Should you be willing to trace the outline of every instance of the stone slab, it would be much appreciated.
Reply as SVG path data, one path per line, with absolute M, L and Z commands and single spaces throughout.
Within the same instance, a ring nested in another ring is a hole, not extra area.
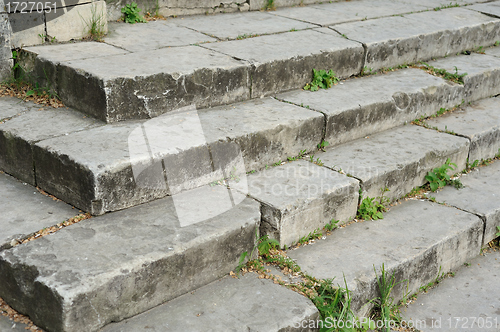
M 235 331 L 239 330 L 258 331 L 313 331 L 299 328 L 302 321 L 319 320 L 319 314 L 316 308 L 309 299 L 271 281 L 266 279 L 258 279 L 256 274 L 248 273 L 238 279 L 227 277 L 199 289 L 137 316 L 119 323 L 114 323 L 105 327 L 101 332 L 133 332 L 145 329 L 155 332 L 170 330 L 175 331 L 187 330 L 192 331 Z
M 498 196 L 500 195 L 498 190 L 500 183 L 498 179 L 500 172 L 500 162 L 495 162 L 491 165 L 479 168 L 478 170 L 462 176 L 460 180 L 464 184 L 465 188 L 458 190 L 449 190 L 455 188 L 446 188 L 435 194 L 437 201 L 448 204 L 481 216 L 484 222 L 484 234 L 483 245 L 485 245 L 496 237 L 495 235 L 498 231 L 495 226 L 500 226 L 500 206 Z
M 402 17 L 389 17 L 373 20 L 335 25 L 335 30 L 351 39 L 364 43 L 367 48 L 366 61 L 365 66 L 376 70 L 385 67 L 392 67 L 406 63 L 413 63 L 419 61 L 426 61 L 432 58 L 442 57 L 473 48 L 478 45 L 488 46 L 493 45 L 500 35 L 500 20 L 476 12 L 460 8 L 453 8 L 445 10 L 424 12 L 406 15 Z
M 281 8 L 269 13 L 276 15 L 324 26 L 330 26 L 336 24 L 395 15 L 427 10 L 428 8 L 417 3 L 409 4 L 402 1 L 388 0 L 384 0 L 375 2 L 368 0 L 358 0 L 360 1 L 347 2 L 343 1 L 330 3 L 316 4 L 303 7 Z
M 202 46 L 240 59 L 244 59 L 252 64 L 252 98 L 258 98 L 275 93 L 292 89 L 301 88 L 312 79 L 312 69 L 318 69 L 333 70 L 338 78 L 344 78 L 361 73 L 364 49 L 359 43 L 353 42 L 341 37 L 337 33 L 325 28 L 311 30 L 290 32 L 276 35 L 264 36 L 242 40 L 208 44 Z
M 7 120 L 20 115 L 32 109 L 35 105 L 30 102 L 24 102 L 23 100 L 13 97 L 0 97 L 0 122 Z
M 325 140 L 329 142 L 331 146 L 346 142 L 405 124 L 421 116 L 434 114 L 442 107 L 451 108 L 463 101 L 463 87 L 457 84 L 451 84 L 439 78 L 427 74 L 421 70 L 415 69 L 408 69 L 385 74 L 347 80 L 329 89 L 314 92 L 306 91 L 294 91 L 278 95 L 277 98 L 298 105 L 321 112 L 326 115 L 326 127 Z
M 383 263 L 389 275 L 395 274 L 396 282 L 408 280 L 396 286 L 390 294 L 396 302 L 401 299 L 406 291 L 413 293 L 422 286 L 436 279 L 440 273 L 446 273 L 455 269 L 479 254 L 482 235 L 482 222 L 477 216 L 452 208 L 425 201 L 410 200 L 394 207 L 384 215 L 384 219 L 352 224 L 347 227 L 338 229 L 323 241 L 318 241 L 313 245 L 303 246 L 288 252 L 289 257 L 295 260 L 304 272 L 316 278 L 335 278 L 335 282 L 344 287 L 344 275 L 351 294 L 353 310 L 362 316 L 366 314 L 370 306 L 365 304 L 379 295 L 374 268 L 379 272 Z
M 474 10 L 485 14 L 494 16 L 496 17 L 500 17 L 500 4 L 497 2 L 493 2 L 489 3 L 477 4 L 469 6 L 468 5 L 467 9 Z
M 53 11 L 45 14 L 46 24 L 46 33 L 49 39 L 54 37 L 60 42 L 74 40 L 78 40 L 89 36 L 91 27 L 94 25 L 104 33 L 108 32 L 106 9 L 106 2 L 101 0 L 90 3 L 79 4 L 72 7 L 71 6 L 69 11 L 68 8 L 61 8 L 57 11 Z
M 132 52 L 139 52 L 146 49 L 151 50 L 165 47 L 184 46 L 201 43 L 218 41 L 216 39 L 203 34 L 184 27 L 180 27 L 168 21 L 157 21 L 150 22 L 145 25 L 122 23 L 109 23 L 109 33 L 105 38 L 105 42 L 114 46 L 122 48 Z
M 231 103 L 249 99 L 250 95 L 250 86 L 249 65 L 245 62 L 196 46 L 185 46 L 111 56 L 104 58 L 77 60 L 66 62 L 57 68 L 57 91 L 63 102 L 67 105 L 105 121 L 114 122 L 128 119 L 149 118 L 186 106 L 195 104 L 198 108 Z M 82 86 L 86 87 L 82 92 Z
M 279 241 L 281 246 L 289 246 L 298 242 L 300 238 L 309 234 L 318 228 L 322 228 L 333 219 L 340 220 L 341 224 L 353 219 L 357 211 L 359 195 L 359 188 L 358 181 L 328 169 L 303 160 L 298 160 L 278 167 L 274 167 L 248 176 L 248 194 L 262 204 L 261 210 L 262 216 L 261 233 Z
M 38 45 L 43 43 L 44 39 L 39 36 L 41 35 L 45 35 L 45 26 L 43 18 L 43 13 L 39 13 L 35 12 L 31 13 L 23 13 L 18 12 L 14 13 L 9 13 L 8 16 L 12 30 L 11 41 L 12 48 L 21 48 L 24 46 Z
M 248 13 L 233 13 L 220 16 L 220 19 L 214 19 L 217 17 L 206 16 L 179 18 L 170 21 L 174 23 L 217 38 L 222 40 L 231 39 L 235 39 L 242 36 L 270 34 L 289 31 L 293 29 L 300 30 L 316 27 L 315 25 L 273 15 L 263 12 L 250 12 Z
M 498 331 L 500 327 L 499 319 L 500 305 L 496 290 L 500 281 L 500 276 L 498 272 L 500 267 L 500 253 L 495 251 L 476 258 L 471 261 L 469 267 L 463 266 L 457 271 L 454 277 L 446 279 L 439 283 L 439 286 L 423 294 L 419 294 L 417 300 L 401 311 L 403 319 L 414 322 L 420 331 L 441 331 L 445 330 L 462 331 Z
M 37 240 L 0 252 L 0 296 L 17 311 L 28 315 L 34 323 L 44 329 L 69 332 L 76 331 L 96 331 L 108 323 L 130 317 L 219 279 L 237 266 L 241 252 L 253 250 L 255 242 L 255 236 L 260 218 L 259 203 L 242 196 L 239 204 L 232 206 L 225 204 L 226 211 L 221 210 L 221 204 L 228 189 L 217 185 L 208 191 L 188 191 L 185 196 L 163 199 L 134 208 L 83 221 Z M 205 208 L 205 213 L 195 213 L 184 218 L 179 216 L 190 212 L 193 205 Z
M 237 175 L 245 176 L 246 171 L 254 170 L 298 154 L 302 150 L 313 151 L 321 141 L 324 122 L 322 114 L 271 99 L 264 99 L 199 111 L 191 110 L 169 114 L 144 122 L 129 121 L 105 126 L 39 142 L 35 145 L 34 154 L 37 183 L 41 188 L 70 203 L 94 214 L 98 214 L 128 207 L 206 184 L 229 176 L 235 166 Z
M 458 4 L 461 6 L 471 4 L 484 2 L 488 2 L 490 0 L 458 0 L 451 2 L 447 0 L 402 0 L 405 2 L 410 4 L 414 4 L 417 3 L 430 8 L 435 8 L 443 6 L 449 6 L 450 4 L 455 5 L 453 4 Z
M 431 119 L 426 121 L 430 126 L 435 127 L 443 131 L 447 130 L 468 138 L 470 141 L 469 162 L 472 163 L 476 160 L 480 161 L 483 159 L 493 158 L 499 153 L 500 147 L 500 98 L 490 98 L 476 102 L 462 109 L 444 115 L 438 118 Z
M 0 315 L 0 330 L 4 331 L 15 332 L 24 332 L 28 329 L 28 325 L 10 320 L 5 316 Z
M 12 247 L 11 241 L 15 240 L 22 240 L 41 229 L 55 225 L 79 214 L 79 211 L 61 201 L 54 201 L 53 199 L 38 192 L 36 188 L 21 182 L 3 173 L 0 173 L 0 186 L 2 189 L 0 192 L 0 209 L 2 213 L 0 216 L 0 227 L 2 231 L 0 235 L 0 251 Z
M 314 155 L 320 159 L 326 167 L 342 171 L 353 176 L 361 181 L 361 188 L 363 192 L 363 197 L 379 197 L 382 189 L 387 187 L 390 191 L 385 193 L 384 196 L 394 200 L 400 198 L 416 187 L 424 184 L 427 172 L 444 164 L 448 157 L 457 166 L 456 173 L 464 169 L 469 150 L 469 139 L 446 134 L 411 125 L 407 125 L 389 130 L 330 148 L 324 153 Z
M 469 55 L 460 55 L 428 62 L 428 64 L 437 68 L 444 69 L 451 73 L 456 73 L 461 74 L 466 73 L 468 74 L 464 77 L 465 101 L 473 101 L 493 96 L 500 93 L 500 59 L 496 57 L 482 54 L 477 54 L 473 53 Z
M 78 112 L 66 109 L 32 109 L 32 110 L 0 124 L 0 169 L 32 185 L 36 184 L 33 154 L 32 150 L 34 144 L 40 141 L 55 137 L 67 135 L 71 133 L 103 125 L 100 121 L 90 118 Z
M 9 78 L 12 76 L 11 69 L 13 65 L 11 46 L 11 39 L 12 31 L 8 16 L 4 9 L 4 4 L 3 0 L 0 3 L 0 67 L 0 82 Z

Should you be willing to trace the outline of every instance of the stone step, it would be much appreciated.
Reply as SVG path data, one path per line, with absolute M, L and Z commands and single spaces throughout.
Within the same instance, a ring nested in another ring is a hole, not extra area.
M 460 179 L 465 188 L 458 190 L 449 190 L 452 188 L 445 188 L 434 195 L 437 201 L 480 216 L 484 222 L 484 236 L 483 245 L 485 245 L 496 237 L 498 232 L 497 226 L 500 226 L 500 206 L 498 199 L 500 182 L 499 178 L 500 174 L 500 162 L 496 161 L 492 165 L 481 167 L 468 174 L 463 175 Z
M 470 149 L 468 158 L 470 165 L 476 160 L 480 161 L 484 159 L 494 158 L 500 151 L 500 98 L 496 97 L 482 100 L 471 104 L 454 112 L 445 114 L 440 117 L 427 120 L 424 122 L 430 127 L 456 134 L 470 139 Z
M 29 316 L 35 324 L 48 331 L 95 331 L 107 324 L 141 313 L 162 303 L 192 291 L 222 277 L 235 268 L 243 251 L 251 253 L 255 244 L 260 218 L 259 204 L 253 200 L 221 186 L 196 190 L 136 207 L 79 222 L 50 235 L 0 252 L 0 297 L 16 310 Z
M 465 138 L 438 132 L 414 125 L 406 125 L 336 146 L 314 156 L 326 167 L 342 172 L 359 180 L 363 197 L 379 197 L 385 188 L 390 190 L 383 195 L 390 199 L 398 199 L 411 191 L 414 187 L 423 185 L 426 181 L 425 176 L 427 172 L 444 164 L 448 158 L 457 165 L 455 173 L 465 169 L 467 157 L 469 153 L 469 140 Z
M 303 22 L 300 18 L 287 18 L 263 12 L 225 15 L 222 21 L 215 17 L 201 17 L 157 22 L 158 29 L 151 29 L 146 24 L 144 30 L 157 32 L 147 43 L 153 47 L 143 51 L 118 37 L 120 28 L 132 40 L 143 39 L 140 31 L 133 32 L 129 26 L 117 27 L 109 38 L 109 44 L 89 43 L 29 47 L 22 50 L 19 63 L 34 80 L 38 80 L 41 86 L 49 85 L 61 97 L 65 104 L 107 122 L 154 117 L 181 107 L 194 104 L 199 108 L 231 103 L 264 96 L 302 87 L 311 80 L 312 69 L 333 69 L 340 79 L 359 74 L 363 68 L 379 69 L 444 56 L 471 49 L 479 45 L 490 46 L 500 39 L 500 20 L 465 7 L 430 11 L 334 25 L 327 28 Z M 356 1 L 344 4 L 339 12 L 345 11 L 347 5 L 356 10 L 360 4 Z M 332 2 L 332 17 L 337 16 L 334 9 L 337 4 Z M 233 38 L 240 39 L 215 42 L 213 36 L 220 40 Z M 392 7 L 391 2 L 384 2 L 386 8 Z M 245 31 L 243 35 L 235 35 L 241 31 Z
M 256 274 L 248 273 L 238 279 L 232 278 L 225 278 L 159 306 L 144 313 L 118 323 L 113 323 L 100 330 L 104 332 L 132 332 L 150 329 L 154 331 L 243 331 L 267 331 L 271 332 L 286 331 L 314 331 L 314 329 L 300 329 L 302 322 L 316 321 L 319 317 L 318 311 L 309 299 L 284 287 L 274 284 L 271 280 L 263 279 L 258 279 Z
M 335 283 L 345 288 L 344 277 L 351 292 L 352 308 L 357 314 L 363 316 L 367 314 L 371 308 L 369 301 L 379 296 L 375 267 L 378 275 L 383 263 L 389 276 L 394 274 L 397 282 L 405 280 L 394 288 L 391 295 L 396 303 L 407 292 L 413 293 L 436 278 L 442 273 L 452 271 L 479 254 L 482 242 L 483 226 L 481 219 L 474 215 L 449 207 L 426 201 L 410 200 L 394 207 L 384 215 L 384 219 L 353 224 L 337 230 L 324 240 L 289 251 L 288 255 L 301 267 L 302 271 L 313 277 L 325 279 L 334 278 Z

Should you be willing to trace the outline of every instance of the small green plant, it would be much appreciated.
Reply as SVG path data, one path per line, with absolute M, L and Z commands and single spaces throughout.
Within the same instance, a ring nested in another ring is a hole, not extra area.
M 276 166 L 274 167 L 279 166 L 283 163 L 282 162 L 280 159 L 279 161 L 273 164 L 273 166 Z
M 266 4 L 264 5 L 263 10 L 269 11 L 273 11 L 277 9 L 276 8 L 275 5 L 274 0 L 267 0 Z
M 319 88 L 326 89 L 339 82 L 339 79 L 335 75 L 334 70 L 325 71 L 327 70 L 319 70 L 313 69 L 313 77 L 312 81 L 304 86 L 304 90 L 317 91 Z
M 463 85 L 464 84 L 464 80 L 463 79 L 467 74 L 468 73 L 459 74 L 458 71 L 458 67 L 454 66 L 455 72 L 451 73 L 443 69 L 436 68 L 424 62 L 422 62 L 422 66 L 423 65 L 425 70 L 429 72 L 430 74 L 442 77 L 447 80 Z
M 500 237 L 500 226 L 496 226 L 498 232 L 495 234 L 495 236 Z M 498 245 L 500 246 L 500 241 L 499 239 Z
M 463 186 L 459 179 L 452 180 L 447 172 L 450 170 L 455 170 L 457 166 L 455 163 L 451 163 L 450 159 L 448 158 L 445 163 L 441 166 L 437 168 L 436 167 L 433 171 L 429 171 L 425 178 L 429 183 L 431 191 L 435 191 L 438 189 L 443 187 L 448 184 L 453 185 L 458 189 Z
M 386 206 L 389 202 L 388 198 L 384 197 L 385 192 L 390 190 L 386 187 L 381 189 L 382 193 L 380 197 L 374 198 L 367 197 L 362 199 L 361 203 L 358 209 L 357 216 L 358 219 L 369 220 L 374 220 L 383 219 L 383 212 L 387 211 Z M 362 197 L 360 194 L 360 200 Z
M 307 235 L 306 235 L 299 239 L 298 243 L 303 244 L 305 244 L 314 239 L 320 239 L 323 235 L 320 229 L 319 228 L 311 232 Z
M 333 219 L 330 222 L 324 226 L 325 230 L 329 231 L 333 231 L 335 229 L 339 227 L 338 224 L 341 221 Z
M 443 9 L 451 8 L 455 7 L 459 7 L 461 6 L 457 3 L 454 3 L 450 2 L 450 3 L 446 5 L 447 4 L 440 5 L 442 6 L 436 7 L 435 6 L 434 11 L 439 11 Z
M 500 41 L 496 41 L 494 45 L 496 47 L 500 45 Z
M 133 2 L 130 4 L 128 4 L 124 6 L 121 10 L 121 11 L 124 15 L 124 21 L 127 23 L 133 24 L 138 23 L 146 23 L 146 21 L 144 17 L 140 14 L 141 10 L 137 7 L 137 3 Z
M 81 18 L 84 22 L 86 26 L 87 39 L 97 41 L 101 41 L 105 35 L 106 31 L 105 26 L 106 28 L 106 21 L 103 9 L 98 10 L 98 5 L 92 2 L 91 9 L 91 15 L 89 19 L 85 19 L 80 15 Z
M 319 144 L 317 145 L 318 149 L 324 151 L 327 146 L 329 146 L 329 142 L 328 142 L 324 140 Z
M 319 166 L 323 166 L 324 165 L 322 161 L 321 161 L 319 157 L 318 157 L 314 163 L 318 165 Z

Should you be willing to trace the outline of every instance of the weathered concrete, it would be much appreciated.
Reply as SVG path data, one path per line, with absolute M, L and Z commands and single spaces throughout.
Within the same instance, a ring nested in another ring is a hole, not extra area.
M 22 114 L 32 109 L 36 105 L 30 102 L 25 102 L 20 99 L 12 97 L 0 97 L 0 122 L 4 121 Z
M 217 186 L 210 188 L 210 192 L 190 192 L 179 202 L 176 197 L 160 200 L 130 209 L 87 220 L 63 229 L 52 235 L 0 252 L 0 296 L 16 310 L 27 315 L 40 327 L 52 331 L 95 331 L 108 323 L 130 317 L 209 283 L 225 275 L 237 265 L 241 252 L 249 252 L 254 248 L 256 228 L 260 220 L 259 204 L 251 199 L 242 197 L 241 203 L 220 214 L 218 203 L 227 192 L 226 188 Z M 205 206 L 208 213 L 189 216 L 187 221 L 177 216 L 193 206 Z
M 6 80 L 11 77 L 11 69 L 13 65 L 12 55 L 11 50 L 11 39 L 12 31 L 9 20 L 8 15 L 4 9 L 4 1 L 0 0 L 0 81 Z
M 354 218 L 357 210 L 359 195 L 359 186 L 358 181 L 323 167 L 318 166 L 307 161 L 299 160 L 253 174 L 248 176 L 248 194 L 263 204 L 261 210 L 262 216 L 261 233 L 279 241 L 281 246 L 289 246 L 295 243 L 302 237 L 307 235 L 318 228 L 322 228 L 333 219 L 342 221 L 339 225 Z
M 374 268 L 379 272 L 383 263 L 389 275 L 395 274 L 396 282 L 408 280 L 396 286 L 391 294 L 395 301 L 401 299 L 406 291 L 412 293 L 436 278 L 439 273 L 446 273 L 455 269 L 479 254 L 482 236 L 482 222 L 477 216 L 451 208 L 428 202 L 414 200 L 394 207 L 380 220 L 353 224 L 337 230 L 324 241 L 318 241 L 313 245 L 304 246 L 288 252 L 289 256 L 294 259 L 304 272 L 317 278 L 335 278 L 335 282 L 344 287 L 343 278 L 344 274 L 352 297 L 352 308 L 361 315 L 365 315 L 370 306 L 365 304 L 379 295 Z
M 79 214 L 79 211 L 60 201 L 54 201 L 53 199 L 38 192 L 36 188 L 25 184 L 3 173 L 0 173 L 0 186 L 2 189 L 0 192 L 0 209 L 2 212 L 0 216 L 0 228 L 2 231 L 0 234 L 0 251 L 11 247 L 13 241 L 25 239 L 30 235 L 44 228 L 55 225 Z
M 313 151 L 320 142 L 324 125 L 324 117 L 318 113 L 271 99 L 265 99 L 200 111 L 192 110 L 164 115 L 145 122 L 131 122 L 109 125 L 39 142 L 34 146 L 34 155 L 37 183 L 41 188 L 80 208 L 95 214 L 121 209 L 196 187 L 227 177 L 236 166 L 238 175 L 245 176 L 245 170 L 258 169 L 289 157 L 298 155 L 301 150 Z
M 296 88 L 301 88 L 307 83 L 311 81 L 312 75 L 312 69 L 318 69 L 333 70 L 338 78 L 345 78 L 360 73 L 363 65 L 364 50 L 361 44 L 347 40 L 331 30 L 324 28 L 312 30 L 291 32 L 275 35 L 258 37 L 235 41 L 207 44 L 203 46 L 216 51 L 224 53 L 236 58 L 246 60 L 252 64 L 252 98 L 257 98 Z
M 409 4 L 401 1 L 393 0 L 380 0 L 375 3 L 369 0 L 359 0 L 351 2 L 343 1 L 331 3 L 316 4 L 304 7 L 281 8 L 268 13 L 324 26 L 330 26 L 335 24 L 372 19 L 374 18 L 428 10 L 428 6 L 423 6 L 417 3 Z
M 226 278 L 215 282 L 142 314 L 119 323 L 114 323 L 105 327 L 101 332 L 132 332 L 147 329 L 153 332 L 158 332 L 170 330 L 175 331 L 187 330 L 192 331 L 238 331 L 242 330 L 255 331 L 272 331 L 276 332 L 309 331 L 314 330 L 300 328 L 301 321 L 319 320 L 319 314 L 316 308 L 309 299 L 293 291 L 265 279 L 258 279 L 256 274 L 248 273 L 238 279 Z
M 35 168 L 32 149 L 35 143 L 44 140 L 55 137 L 67 135 L 71 133 L 103 125 L 100 121 L 87 117 L 81 113 L 65 109 L 50 109 L 38 110 L 32 109 L 32 110 L 0 124 L 0 169 L 32 185 L 36 185 L 35 174 Z
M 467 73 L 463 78 L 465 91 L 465 101 L 474 101 L 496 95 L 500 93 L 500 58 L 488 55 L 471 53 L 470 55 L 461 55 L 437 60 L 429 62 L 428 64 L 437 68 L 444 69 L 451 73 L 456 73 L 460 74 Z
M 4 316 L 0 315 L 0 330 L 4 331 L 15 332 L 24 332 L 26 331 L 28 327 L 26 324 L 15 322 L 11 320 Z
M 315 154 L 326 166 L 337 170 L 341 170 L 361 180 L 361 188 L 363 192 L 363 197 L 377 197 L 381 195 L 381 190 L 387 187 L 390 191 L 383 195 L 387 198 L 396 199 L 405 195 L 413 188 L 424 184 L 427 172 L 442 165 L 448 158 L 457 165 L 456 173 L 464 169 L 469 149 L 469 139 L 437 132 L 413 125 L 407 125 L 359 139 L 328 149 L 325 153 Z
M 476 12 L 460 8 L 452 8 L 446 10 L 425 12 L 407 15 L 403 17 L 390 17 L 359 22 L 340 24 L 333 27 L 336 31 L 346 35 L 350 39 L 364 43 L 367 48 L 366 61 L 365 66 L 376 70 L 385 67 L 392 67 L 402 64 L 428 60 L 432 58 L 445 56 L 473 48 L 478 45 L 493 45 L 500 35 L 500 20 Z
M 138 52 L 146 50 L 150 50 L 173 46 L 185 46 L 193 44 L 217 41 L 216 39 L 205 35 L 187 28 L 177 26 L 170 21 L 162 21 L 150 22 L 145 25 L 121 23 L 109 23 L 109 33 L 105 38 L 105 43 L 125 49 L 132 52 Z
M 316 27 L 316 25 L 314 25 L 286 18 L 280 17 L 263 12 L 253 12 L 249 13 L 234 13 L 214 17 L 208 16 L 187 17 L 181 19 L 177 18 L 170 21 L 176 24 L 189 28 L 223 40 L 228 39 L 235 39 L 239 37 L 254 35 L 270 34 L 289 31 L 292 29 L 299 30 Z
M 493 2 L 489 3 L 481 4 L 477 4 L 470 6 L 468 6 L 467 9 L 473 10 L 486 14 L 498 17 L 500 17 L 500 4 L 496 2 Z
M 311 4 L 320 3 L 323 1 L 315 0 L 274 0 L 273 4 L 277 8 L 282 7 L 301 6 Z M 266 3 L 267 5 L 267 0 L 250 0 L 250 10 L 260 10 L 265 9 Z
M 68 61 L 57 68 L 57 90 L 64 103 L 86 113 L 108 122 L 112 122 L 129 119 L 150 118 L 181 107 L 194 104 L 198 107 L 204 107 L 230 103 L 249 99 L 250 95 L 249 64 L 197 46 L 187 46 L 185 47 L 165 48 L 103 58 Z M 86 87 L 82 92 L 82 86 Z
M 436 200 L 459 208 L 481 216 L 484 222 L 484 234 L 483 245 L 497 237 L 495 235 L 498 231 L 495 226 L 500 226 L 500 205 L 498 201 L 500 181 L 499 179 L 500 171 L 500 163 L 496 162 L 486 167 L 482 167 L 478 170 L 461 177 L 460 181 L 464 184 L 465 188 L 458 190 L 451 188 L 446 188 L 435 194 Z
M 450 131 L 461 136 L 467 137 L 470 141 L 470 149 L 468 158 L 470 163 L 479 160 L 493 158 L 499 153 L 500 147 L 500 98 L 490 98 L 476 102 L 464 108 L 427 121 L 428 125 L 435 127 L 443 131 Z
M 43 17 L 43 13 L 37 13 L 36 11 L 32 13 L 9 13 L 8 16 L 12 30 L 11 41 L 12 48 L 20 48 L 24 46 L 28 46 L 42 44 L 45 40 L 39 36 L 41 35 L 45 35 L 45 27 Z
M 463 96 L 463 87 L 457 84 L 451 84 L 439 78 L 429 75 L 419 69 L 410 69 L 408 70 L 401 70 L 384 75 L 378 75 L 357 79 L 347 80 L 327 90 L 320 90 L 315 92 L 303 91 L 294 91 L 279 95 L 277 98 L 321 112 L 327 117 L 325 139 L 332 145 L 343 143 L 407 123 L 425 114 L 429 115 L 434 114 L 442 107 L 450 108 L 461 103 Z
M 499 269 L 500 265 L 500 253 L 495 251 L 476 258 L 470 261 L 471 267 L 462 266 L 453 278 L 448 278 L 442 281 L 438 286 L 427 293 L 419 294 L 417 300 L 401 311 L 404 320 L 420 323 L 419 331 L 441 331 L 445 330 L 462 331 L 499 331 L 500 323 L 498 318 L 500 307 L 497 290 L 500 279 Z
M 55 37 L 57 41 L 68 41 L 73 39 L 77 40 L 90 35 L 89 31 L 93 24 L 105 34 L 108 30 L 107 23 L 106 2 L 101 0 L 90 3 L 79 4 L 70 8 L 72 10 L 65 10 L 61 7 L 58 13 L 53 11 L 45 14 L 46 26 L 47 35 L 49 39 Z

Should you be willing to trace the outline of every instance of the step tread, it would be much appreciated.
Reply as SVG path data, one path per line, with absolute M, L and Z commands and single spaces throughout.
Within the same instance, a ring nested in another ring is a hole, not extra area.
M 413 125 L 407 125 L 342 144 L 315 156 L 327 167 L 344 172 L 360 180 L 364 197 L 377 197 L 381 195 L 381 190 L 387 187 L 390 191 L 385 193 L 384 196 L 393 199 L 397 199 L 405 195 L 415 187 L 424 184 L 427 172 L 444 164 L 447 158 L 457 164 L 457 171 L 464 169 L 469 150 L 469 139 L 446 134 Z
M 464 188 L 457 190 L 453 188 L 445 188 L 435 194 L 436 200 L 469 212 L 480 215 L 485 219 L 484 246 L 498 236 L 494 235 L 498 232 L 496 226 L 500 226 L 500 207 L 498 200 L 500 182 L 499 178 L 500 172 L 500 162 L 496 161 L 492 165 L 481 167 L 477 170 L 465 175 L 460 178 Z
M 17 310 L 28 315 L 38 325 L 48 330 L 81 331 L 94 331 L 108 323 L 132 316 L 211 282 L 227 274 L 237 265 L 240 253 L 253 250 L 257 225 L 260 220 L 259 203 L 240 195 L 238 206 L 232 206 L 224 187 L 217 186 L 206 190 L 197 190 L 114 213 L 86 220 L 34 241 L 0 252 L 0 279 L 9 281 L 0 285 L 0 292 L 4 300 Z M 22 271 L 26 272 L 21 279 L 17 278 Z M 199 208 L 192 212 L 192 203 Z M 36 305 L 43 300 L 46 306 Z
M 79 210 L 75 209 L 61 201 L 59 201 L 38 192 L 36 188 L 21 182 L 3 173 L 0 173 L 0 206 L 0 228 L 2 231 L 0 234 L 0 251 L 11 247 L 15 242 L 20 241 L 28 237 L 32 234 L 44 228 L 53 226 L 79 214 Z
M 111 324 L 102 329 L 102 332 L 133 332 L 145 329 L 151 329 L 155 331 L 179 331 L 183 330 L 194 331 L 239 331 L 243 330 L 254 331 L 292 331 L 303 321 L 315 320 L 319 318 L 319 314 L 316 308 L 309 299 L 295 292 L 266 279 L 258 279 L 256 274 L 248 273 L 238 279 L 227 277 L 187 294 L 144 313 L 118 323 Z
M 305 273 L 317 278 L 335 278 L 335 283 L 344 286 L 344 276 L 353 297 L 353 309 L 363 313 L 361 307 L 370 300 L 378 296 L 374 268 L 378 271 L 383 263 L 391 275 L 394 270 L 399 281 L 409 279 L 408 291 L 413 292 L 437 277 L 438 273 L 445 273 L 458 267 L 479 253 L 482 236 L 482 221 L 475 215 L 429 202 L 412 200 L 393 207 L 384 216 L 383 220 L 359 222 L 337 230 L 324 240 L 288 252 Z M 407 286 L 405 281 L 404 286 L 396 287 L 391 294 L 397 302 L 402 296 L 402 292 Z

